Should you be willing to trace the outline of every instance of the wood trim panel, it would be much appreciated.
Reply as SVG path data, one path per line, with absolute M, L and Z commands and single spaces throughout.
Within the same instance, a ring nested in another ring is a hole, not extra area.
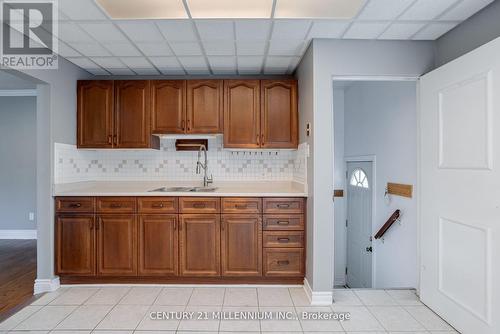
M 96 213 L 134 213 L 137 211 L 136 202 L 136 197 L 98 197 L 96 201 Z
M 410 198 L 412 198 L 413 187 L 412 185 L 395 183 L 387 183 L 387 190 L 388 194 L 400 196 Z
M 179 212 L 182 213 L 202 214 L 215 213 L 220 213 L 220 198 L 216 197 L 179 197 Z
M 178 213 L 178 197 L 137 197 L 137 209 L 138 213 L 147 214 L 159 214 Z
M 305 219 L 303 214 L 289 214 L 291 215 L 283 214 L 272 214 L 274 215 L 265 214 L 263 217 L 264 222 L 263 225 L 265 230 L 304 230 L 305 223 Z
M 152 277 L 115 276 L 96 277 L 72 276 L 66 275 L 60 277 L 61 284 L 145 284 L 219 284 L 223 285 L 232 284 L 261 284 L 265 285 L 270 284 L 276 285 L 291 284 L 303 285 L 303 277 L 282 277 L 278 276 L 258 277 L 184 277 L 166 276 L 162 277 L 158 276 Z
M 263 198 L 263 213 L 268 214 L 299 214 L 304 213 L 304 198 Z
M 260 198 L 231 197 L 222 197 L 221 200 L 222 213 L 233 213 L 237 214 L 240 213 L 244 213 L 257 214 L 262 212 L 262 199 Z
M 263 247 L 270 248 L 292 248 L 303 247 L 305 246 L 304 239 L 304 231 L 265 231 L 263 234 Z
M 95 210 L 95 199 L 92 197 L 57 197 L 55 200 L 55 211 L 58 213 L 93 213 Z
M 266 276 L 284 276 L 291 277 L 295 276 L 302 277 L 305 271 L 304 250 L 303 248 L 264 248 L 264 254 L 263 252 L 264 274 Z

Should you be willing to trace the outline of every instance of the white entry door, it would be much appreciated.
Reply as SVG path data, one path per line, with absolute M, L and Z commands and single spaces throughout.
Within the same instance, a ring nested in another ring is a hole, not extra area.
M 372 288 L 372 244 L 371 240 L 372 226 L 372 162 L 348 162 L 347 165 L 347 263 L 347 273 L 346 277 L 347 285 L 352 288 Z
M 500 82 L 500 39 L 497 39 L 426 75 L 421 78 L 420 150 L 421 191 L 420 195 L 421 215 L 421 300 L 463 334 L 500 334 Z

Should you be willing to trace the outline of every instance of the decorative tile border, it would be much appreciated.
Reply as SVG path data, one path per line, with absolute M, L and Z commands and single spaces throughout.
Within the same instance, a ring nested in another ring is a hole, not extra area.
M 198 152 L 175 151 L 175 138 L 161 138 L 161 150 L 77 150 L 74 145 L 55 143 L 55 180 L 56 184 L 82 181 L 123 180 L 172 180 L 187 181 L 198 180 L 202 177 L 195 173 Z M 208 150 L 209 173 L 213 174 L 214 180 L 229 181 L 250 181 L 255 180 L 264 181 L 268 180 L 277 181 L 294 181 L 305 183 L 307 151 L 307 144 L 301 144 L 298 150 L 278 150 L 240 151 L 224 150 L 222 146 L 222 136 L 208 138 Z

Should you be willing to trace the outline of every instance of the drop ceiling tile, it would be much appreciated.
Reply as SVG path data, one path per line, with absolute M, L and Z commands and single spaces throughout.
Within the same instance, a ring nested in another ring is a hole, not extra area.
M 142 57 L 123 57 L 119 59 L 124 63 L 124 64 L 133 69 L 138 68 L 142 69 L 153 68 L 153 67 L 146 58 Z
M 345 34 L 343 38 L 346 39 L 374 39 L 378 37 L 384 30 L 388 25 L 388 23 L 373 23 L 359 22 L 355 22 L 349 29 Z
M 101 42 L 124 42 L 128 41 L 121 31 L 114 26 L 113 24 L 109 23 L 104 23 L 101 22 L 97 23 L 80 23 L 79 26 L 95 39 Z
M 273 0 L 254 0 L 248 1 L 236 0 L 219 0 L 215 1 L 201 0 L 186 0 L 189 9 L 193 18 L 269 18 L 272 12 Z
M 177 69 L 173 68 L 158 68 L 161 73 L 160 74 L 173 76 L 174 75 L 178 76 L 182 76 L 186 75 L 186 72 L 181 68 Z
M 235 20 L 236 40 L 268 40 L 271 26 L 271 20 Z
M 414 4 L 398 19 L 403 20 L 432 20 L 443 13 L 444 11 L 459 0 L 438 0 L 440 1 L 432 0 L 419 0 Z
M 288 73 L 288 67 L 264 67 L 264 74 L 273 75 L 284 75 Z
M 149 60 L 158 68 L 176 68 L 181 69 L 180 63 L 179 62 L 176 57 L 149 57 Z
M 238 55 L 263 55 L 265 51 L 267 45 L 267 41 L 249 41 L 241 40 L 243 41 L 238 41 L 236 42 L 237 52 Z
M 67 60 L 80 67 L 85 69 L 86 68 L 98 68 L 99 66 L 97 65 L 89 59 L 85 57 L 68 57 Z
M 117 68 L 115 69 L 122 68 L 126 68 L 126 66 L 121 62 L 119 58 L 113 57 L 92 57 L 91 60 L 100 66 L 106 68 Z
M 294 57 L 274 56 L 270 56 L 266 58 L 265 67 L 268 68 L 288 68 L 290 64 Z
M 235 40 L 234 35 L 233 22 L 226 20 L 196 20 L 195 22 L 199 33 L 202 40 L 213 40 L 218 39 Z
M 203 41 L 203 44 L 206 54 L 210 56 L 226 56 L 235 55 L 235 45 L 234 41 L 230 40 L 221 40 L 217 41 Z
M 279 18 L 302 18 L 306 17 L 311 18 L 345 18 L 349 19 L 355 17 L 364 4 L 366 0 L 331 0 L 327 1 L 323 0 L 277 0 L 277 1 L 274 17 Z
M 157 75 L 160 73 L 154 68 L 132 68 L 132 69 L 136 74 L 141 75 Z
M 259 68 L 262 66 L 263 62 L 263 56 L 239 56 L 238 58 L 237 56 L 238 69 L 247 68 Z
M 350 23 L 346 21 L 327 21 L 323 20 L 321 21 L 314 21 L 312 27 L 308 36 L 308 38 L 340 38 Z
M 493 0 L 464 0 L 440 17 L 439 20 L 465 20 L 489 4 L 493 2 Z
M 405 9 L 409 7 L 414 0 L 374 0 L 368 2 L 367 6 L 366 6 L 358 17 L 358 19 L 363 20 L 393 20 L 397 18 Z
M 158 42 L 156 43 L 136 43 L 136 46 L 147 56 L 168 56 L 173 55 L 172 51 L 166 43 Z
M 204 57 L 179 57 L 179 60 L 182 65 L 186 71 L 190 74 L 202 74 L 209 73 L 209 71 Z
M 164 41 L 163 37 L 155 24 L 151 22 L 142 20 L 143 21 L 130 22 L 132 21 L 125 21 L 118 23 L 119 27 L 123 30 L 128 37 L 135 42 L 147 42 Z
M 414 40 L 434 40 L 438 38 L 450 30 L 454 28 L 457 24 L 455 23 L 431 23 L 423 29 L 417 33 L 418 34 L 413 37 Z
M 99 44 L 94 42 L 95 43 L 69 43 L 70 46 L 75 49 L 82 54 L 86 56 L 92 57 L 95 56 L 110 56 L 110 53 Z
M 214 74 L 235 74 L 236 72 L 236 61 L 235 57 L 221 57 L 216 56 L 212 57 L 208 57 L 209 62 L 212 70 Z
M 188 75 L 210 75 L 210 70 L 207 68 L 186 68 L 185 71 L 186 71 Z
M 270 40 L 269 55 L 286 56 L 292 56 L 299 55 L 304 47 L 304 40 L 295 40 L 289 39 L 291 40 Z
M 102 43 L 102 44 L 112 55 L 121 57 L 128 56 L 141 56 L 141 54 L 131 43 L 127 42 L 123 43 Z
M 272 34 L 271 39 L 305 39 L 308 32 L 309 26 L 311 25 L 311 21 L 307 20 L 275 20 Z
M 64 43 L 60 41 L 59 40 L 58 47 L 58 54 L 63 57 L 81 57 L 81 54 L 79 53 L 75 50 Z
M 380 39 L 401 40 L 405 40 L 409 39 L 416 33 L 425 26 L 425 23 L 394 23 L 378 38 Z
M 59 9 L 66 15 L 73 20 L 106 20 L 107 18 L 97 5 L 93 1 L 85 0 L 59 0 L 58 3 Z
M 202 51 L 200 46 L 199 43 L 195 42 L 172 42 L 171 41 L 170 46 L 175 54 L 179 56 L 195 56 L 202 55 Z
M 83 30 L 76 24 L 72 22 L 59 22 L 59 38 L 65 42 L 93 42 L 94 40 Z
M 197 37 L 193 28 L 193 23 L 188 20 L 164 20 L 159 22 L 158 20 L 157 25 L 161 32 L 165 37 L 169 41 L 196 41 Z
M 86 68 L 85 70 L 94 75 L 101 75 L 108 76 L 111 74 L 105 70 L 101 68 Z
M 131 70 L 132 69 L 126 68 L 107 68 L 105 69 L 113 75 L 135 75 L 136 73 Z

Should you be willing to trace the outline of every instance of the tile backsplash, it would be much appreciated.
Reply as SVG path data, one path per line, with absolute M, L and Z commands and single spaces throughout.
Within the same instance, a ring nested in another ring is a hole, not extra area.
M 128 181 L 151 180 L 186 181 L 201 180 L 202 176 L 195 173 L 198 152 L 175 151 L 175 138 L 161 138 L 161 150 L 77 150 L 75 145 L 55 143 L 55 180 L 56 184 L 83 181 Z M 215 182 L 220 181 L 294 181 L 305 183 L 306 163 L 308 152 L 307 144 L 301 144 L 298 150 L 276 150 L 240 151 L 224 150 L 222 146 L 222 135 L 208 139 L 208 158 L 209 174 L 213 175 Z

